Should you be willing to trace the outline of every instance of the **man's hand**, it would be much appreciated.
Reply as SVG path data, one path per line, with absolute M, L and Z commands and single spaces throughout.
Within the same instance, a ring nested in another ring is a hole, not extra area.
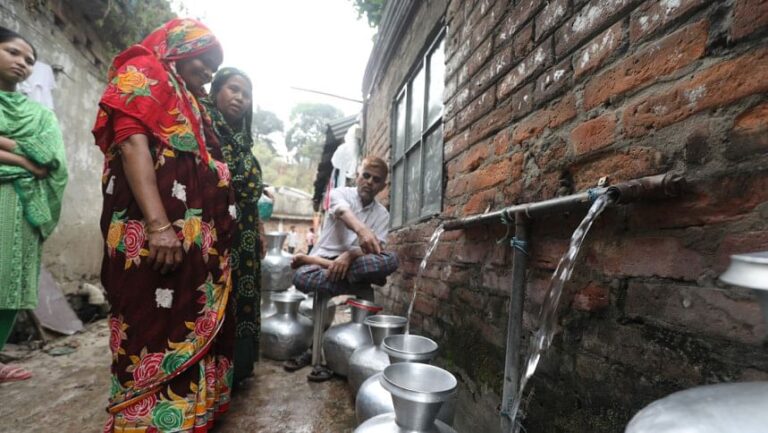
M 349 252 L 345 252 L 332 261 L 328 268 L 328 277 L 330 281 L 335 282 L 341 281 L 345 278 L 351 264 L 354 258 Z
M 379 240 L 373 232 L 368 228 L 363 226 L 362 228 L 357 231 L 358 239 L 361 250 L 366 254 L 381 254 L 381 246 Z

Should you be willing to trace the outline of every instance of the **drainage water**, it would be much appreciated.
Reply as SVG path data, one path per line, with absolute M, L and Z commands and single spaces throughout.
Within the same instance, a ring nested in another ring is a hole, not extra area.
M 593 203 L 587 214 L 573 234 L 568 251 L 561 259 L 551 279 L 546 297 L 542 305 L 539 316 L 539 328 L 531 339 L 524 371 L 520 381 L 518 392 L 509 409 L 509 417 L 514 423 L 522 400 L 526 384 L 535 371 L 543 352 L 550 346 L 554 333 L 557 320 L 557 310 L 564 284 L 569 280 L 582 244 L 592 224 L 605 208 L 609 202 L 608 196 L 602 194 Z M 521 425 L 517 424 L 516 432 Z
M 404 333 L 409 335 L 410 327 L 410 320 L 414 305 L 421 285 L 422 275 L 426 268 L 428 260 L 434 252 L 439 242 L 440 237 L 444 231 L 443 225 L 439 225 L 432 235 L 423 259 L 420 264 L 414 283 L 414 287 L 410 303 L 407 312 L 407 322 Z

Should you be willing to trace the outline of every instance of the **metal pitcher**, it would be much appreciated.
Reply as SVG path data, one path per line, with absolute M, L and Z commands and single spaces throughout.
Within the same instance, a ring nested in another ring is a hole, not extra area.
M 388 356 L 383 350 L 381 346 L 385 337 L 398 334 L 402 334 L 406 325 L 407 321 L 406 317 L 387 315 L 374 315 L 364 319 L 364 324 L 368 326 L 373 344 L 360 347 L 353 352 L 349 360 L 349 368 L 348 381 L 352 388 L 354 393 L 356 393 L 364 381 L 371 376 L 383 370 L 390 363 Z
M 262 323 L 261 327 L 262 353 L 268 358 L 275 360 L 286 360 L 302 354 L 310 347 L 312 335 L 312 323 L 304 317 L 298 314 L 298 305 L 305 298 L 298 294 L 286 292 L 272 294 L 272 300 L 276 306 L 277 312 Z
M 261 288 L 262 292 L 273 292 L 282 291 L 288 289 L 292 284 L 293 271 L 290 265 L 292 259 L 292 255 L 282 250 L 283 244 L 288 234 L 284 232 L 270 232 L 265 234 L 268 251 L 265 257 L 261 262 Z
M 374 344 L 367 326 L 363 323 L 366 318 L 380 312 L 382 307 L 368 301 L 360 299 L 349 299 L 346 303 L 351 309 L 351 321 L 331 327 L 324 335 L 322 346 L 328 368 L 341 376 L 347 376 L 349 369 L 349 360 L 354 350 L 360 347 Z
M 444 402 L 453 399 L 456 393 L 457 381 L 452 374 L 440 368 L 426 364 L 407 362 L 399 362 L 386 367 L 381 376 L 380 380 L 383 387 L 391 393 L 395 412 L 379 415 L 368 420 L 355 429 L 353 433 L 456 433 L 453 429 L 435 418 Z

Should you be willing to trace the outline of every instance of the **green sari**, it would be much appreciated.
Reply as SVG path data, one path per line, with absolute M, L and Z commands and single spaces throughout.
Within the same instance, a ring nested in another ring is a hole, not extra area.
M 54 114 L 48 109 L 17 92 L 0 92 L 0 135 L 16 142 L 14 152 L 48 169 L 50 174 L 44 179 L 37 179 L 27 170 L 17 166 L 0 164 L 0 310 L 35 309 L 38 300 L 37 295 L 42 243 L 53 231 L 59 219 L 63 194 L 67 180 L 67 165 L 62 137 Z
M 212 83 L 210 96 L 202 101 L 210 115 L 215 133 L 220 142 L 222 152 L 231 174 L 237 210 L 237 228 L 230 256 L 234 297 L 236 309 L 236 335 L 234 357 L 234 382 L 236 383 L 252 375 L 254 362 L 258 361 L 259 355 L 261 270 L 258 200 L 263 192 L 262 172 L 259 162 L 251 152 L 253 142 L 251 130 L 252 112 L 249 107 L 239 125 L 235 129 L 230 126 L 216 107 L 215 102 L 218 92 L 230 77 L 238 75 L 251 82 L 244 73 L 234 68 L 223 68 L 216 75 Z

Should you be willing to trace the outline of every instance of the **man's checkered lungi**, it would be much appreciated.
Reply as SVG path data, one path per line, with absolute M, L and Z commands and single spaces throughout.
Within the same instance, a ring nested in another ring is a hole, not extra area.
M 380 254 L 367 254 L 356 259 L 351 265 L 344 280 L 333 282 L 328 279 L 327 269 L 317 265 L 304 265 L 296 270 L 293 277 L 293 282 L 297 290 L 307 293 L 312 293 L 316 290 L 333 296 L 354 293 L 356 285 L 365 284 L 385 285 L 386 277 L 394 272 L 399 264 L 396 254 L 392 252 L 384 252 Z

